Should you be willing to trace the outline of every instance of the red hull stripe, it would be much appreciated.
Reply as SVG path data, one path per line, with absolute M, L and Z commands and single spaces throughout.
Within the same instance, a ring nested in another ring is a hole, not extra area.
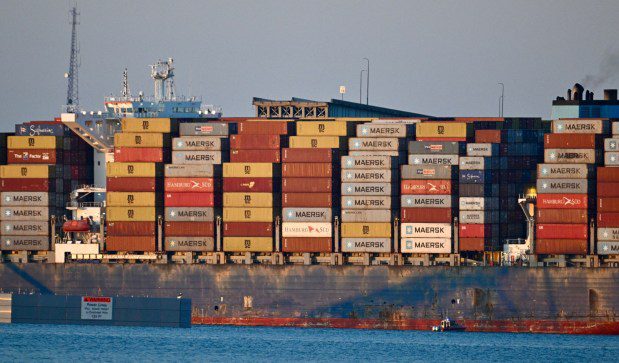
M 192 317 L 192 323 L 196 325 L 220 325 L 253 326 L 296 327 L 321 328 L 370 329 L 405 330 L 421 330 L 430 331 L 431 327 L 439 324 L 441 320 L 425 319 L 407 319 L 390 321 L 378 319 L 326 318 L 266 318 L 252 317 L 244 318 L 222 317 Z M 491 321 L 485 320 L 457 320 L 470 332 L 500 332 L 525 333 L 582 334 L 619 335 L 619 322 L 598 321 L 563 321 L 541 320 L 495 320 Z

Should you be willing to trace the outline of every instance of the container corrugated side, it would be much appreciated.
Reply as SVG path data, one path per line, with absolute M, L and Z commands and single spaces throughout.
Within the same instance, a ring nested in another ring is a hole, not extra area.
M 289 144 L 291 148 L 331 148 L 340 149 L 340 138 L 337 136 L 289 136 Z
M 141 163 L 117 162 L 112 163 L 106 163 L 106 174 L 108 178 L 113 177 L 158 177 L 162 175 L 161 164 L 151 163 Z
M 172 164 L 188 165 L 211 164 L 221 164 L 223 159 L 222 158 L 222 151 L 172 151 Z
M 348 209 L 362 209 L 366 210 L 371 209 L 391 209 L 391 196 L 343 196 L 341 207 Z
M 588 239 L 588 224 L 536 224 L 536 237 L 540 239 Z
M 166 221 L 164 225 L 164 232 L 166 236 L 181 237 L 191 237 L 195 236 L 208 237 L 214 237 L 214 222 L 177 222 Z
M 392 180 L 392 170 L 364 169 L 356 169 L 354 170 L 346 170 L 341 173 L 341 182 L 375 182 L 390 183 Z
M 47 236 L 30 236 L 8 235 L 3 235 L 0 240 L 1 242 L 0 246 L 0 250 L 9 251 L 40 251 L 49 250 L 50 244 L 50 238 Z
M 460 157 L 456 154 L 451 155 L 443 154 L 438 155 L 432 154 L 410 154 L 408 157 L 408 165 L 452 165 L 457 166 L 459 163 Z
M 326 122 L 316 121 L 296 121 L 296 134 L 300 136 L 315 136 L 319 135 L 330 136 L 347 136 L 347 123 L 340 121 L 330 121 Z
M 559 163 L 582 164 L 596 164 L 596 154 L 597 154 L 595 149 L 544 149 L 544 163 Z
M 401 180 L 401 193 L 406 195 L 410 194 L 419 195 L 452 195 L 452 184 L 450 180 Z
M 112 206 L 129 207 L 133 206 L 140 207 L 150 207 L 157 206 L 161 205 L 161 198 L 152 192 L 116 192 L 108 191 L 106 194 L 106 200 L 107 206 Z
M 401 165 L 401 178 L 405 180 L 420 180 L 429 179 L 429 180 L 446 179 L 444 180 L 452 179 L 453 175 L 453 170 L 451 165 Z
M 108 236 L 105 243 L 106 251 L 127 252 L 156 252 L 156 238 L 148 236 Z
M 224 206 L 229 207 L 249 207 L 272 208 L 273 206 L 273 193 L 239 193 L 223 192 L 223 200 Z
M 341 211 L 341 221 L 344 222 L 391 222 L 392 218 L 391 211 L 389 210 L 349 210 L 345 209 Z
M 586 179 L 591 177 L 594 171 L 590 166 L 583 164 L 547 164 L 537 164 L 537 174 L 538 178 L 542 178 L 573 179 Z
M 44 192 L 0 192 L 0 205 L 5 206 L 45 206 L 50 205 L 50 193 Z M 52 196 L 56 196 L 53 193 Z
M 331 237 L 333 233 L 332 224 L 328 222 L 283 222 L 282 225 L 282 237 Z
M 595 120 L 587 120 L 583 119 L 577 120 L 563 120 L 552 120 L 552 133 L 570 133 L 593 134 L 602 134 L 606 132 L 608 127 L 608 121 L 599 119 Z
M 391 157 L 385 156 L 375 155 L 377 156 L 341 156 L 341 169 L 391 169 Z
M 269 222 L 224 222 L 222 228 L 222 232 L 224 236 L 229 237 L 243 237 L 247 236 L 260 237 L 273 237 L 273 223 Z
M 392 195 L 392 183 L 341 183 L 341 192 L 342 196 L 388 196 Z
M 0 224 L 0 230 L 3 235 L 35 236 L 45 236 L 49 235 L 49 231 L 50 223 L 47 221 L 2 221 Z
M 226 123 L 180 123 L 179 128 L 179 132 L 181 136 L 227 136 L 229 133 L 229 125 Z
M 114 147 L 133 147 L 140 148 L 138 147 L 155 148 L 163 148 L 167 143 L 169 147 L 169 137 L 164 137 L 164 134 L 158 133 L 115 133 L 114 136 Z
M 190 237 L 166 237 L 164 240 L 164 249 L 167 251 L 177 252 L 192 251 L 214 251 L 214 237 L 200 237 L 192 236 Z
M 186 221 L 205 222 L 214 220 L 214 209 L 211 207 L 165 207 L 165 221 Z
M 366 138 L 360 137 L 358 138 L 348 138 L 348 144 L 349 150 L 357 150 L 380 151 L 395 151 L 399 150 L 399 138 Z
M 273 208 L 246 208 L 224 207 L 223 210 L 223 220 L 233 222 L 273 222 Z
M 298 208 L 282 208 L 282 220 L 285 222 L 330 222 L 332 219 L 332 208 L 305 208 L 302 207 Z
M 13 165 L 4 165 L 0 166 L 0 178 L 11 179 L 20 179 L 53 178 L 56 172 L 56 167 L 47 165 L 35 165 L 15 164 Z
M 452 201 L 453 197 L 450 195 L 401 195 L 401 207 L 420 208 L 452 208 Z
M 171 122 L 170 118 L 121 118 L 121 129 L 123 133 L 171 133 Z
M 269 163 L 224 163 L 223 166 L 223 178 L 233 177 L 256 177 L 273 178 L 273 165 Z
M 164 192 L 206 192 L 210 193 L 214 192 L 214 178 L 205 178 L 197 177 L 193 178 L 189 177 L 182 178 L 164 178 Z
M 116 221 L 155 221 L 157 217 L 157 209 L 153 207 L 106 207 L 106 214 L 107 220 L 111 222 Z
M 281 151 L 282 162 L 289 162 L 293 163 L 304 162 L 329 163 L 333 162 L 334 151 L 327 149 L 315 149 L 293 148 L 283 148 Z
M 387 238 L 392 236 L 391 225 L 390 223 L 360 223 L 343 222 L 341 225 L 341 237 L 362 238 Z
M 597 243 L 597 247 L 596 251 L 598 255 L 615 255 L 619 254 L 619 242 L 615 241 L 600 241 L 598 242 Z
M 557 194 L 586 194 L 588 191 L 588 184 L 587 180 L 583 179 L 537 179 L 537 192 L 540 194 L 546 193 Z
M 454 138 L 466 138 L 467 134 L 467 130 L 466 123 L 451 122 L 447 123 L 443 122 L 421 122 L 416 125 L 416 136 L 419 138 L 429 137 L 433 138 L 437 137 Z
M 176 151 L 217 151 L 222 150 L 222 140 L 220 137 L 212 136 L 182 136 L 184 137 L 173 138 L 172 143 L 172 149 Z
M 406 238 L 452 238 L 452 227 L 450 223 L 401 223 L 401 237 Z
M 615 227 L 601 228 L 597 228 L 597 240 L 608 241 L 619 241 L 619 226 Z
M 169 164 L 165 164 L 165 178 L 174 177 L 214 177 L 214 168 L 212 164 L 185 165 Z
M 282 240 L 282 251 L 290 253 L 304 253 L 308 252 L 321 253 L 327 253 L 333 251 L 333 243 L 332 238 L 328 237 L 317 238 L 299 237 L 283 237 Z
M 400 243 L 401 253 L 451 253 L 452 249 L 451 243 L 451 239 L 447 238 L 403 238 Z
M 408 154 L 429 154 L 458 155 L 460 150 L 459 142 L 444 142 L 436 141 L 438 142 L 424 141 L 409 141 L 408 146 Z
M 571 254 L 582 255 L 587 254 L 588 247 L 588 243 L 587 239 L 537 239 L 535 245 L 535 250 L 536 254 Z
M 7 149 L 51 149 L 62 148 L 62 137 L 52 136 L 7 136 Z
M 356 135 L 359 137 L 388 137 L 405 138 L 407 135 L 407 125 L 403 124 L 364 123 L 362 124 L 356 125 Z
M 298 193 L 328 193 L 332 192 L 333 182 L 332 178 L 329 177 L 325 178 L 318 178 L 297 177 L 293 178 L 282 178 L 282 185 L 281 192 Z
M 358 252 L 381 253 L 390 253 L 392 250 L 391 238 L 342 238 L 341 242 L 341 246 L 342 252 L 353 253 Z
M 0 208 L 0 220 L 9 221 L 49 221 L 50 215 L 50 208 L 46 206 L 40 207 L 36 207 L 30 206 L 26 207 L 16 206 L 4 206 Z
M 223 250 L 227 252 L 273 252 L 273 238 L 267 237 L 223 237 Z

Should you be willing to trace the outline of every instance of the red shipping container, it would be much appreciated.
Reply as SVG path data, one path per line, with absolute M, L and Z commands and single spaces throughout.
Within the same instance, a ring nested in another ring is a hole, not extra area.
M 331 193 L 282 193 L 282 207 L 305 207 L 328 208 L 332 208 L 332 197 Z
M 165 178 L 164 183 L 164 189 L 166 193 L 171 192 L 201 192 L 214 193 L 214 178 L 186 177 L 181 178 Z
M 332 189 L 332 178 L 282 178 L 282 192 L 310 193 L 331 193 Z
M 224 222 L 223 227 L 223 235 L 229 237 L 273 237 L 273 224 L 270 222 Z
M 230 150 L 230 162 L 244 162 L 250 163 L 254 162 L 265 163 L 281 163 L 280 150 L 278 149 L 276 150 Z
M 153 192 L 157 191 L 157 179 L 148 177 L 108 177 L 106 181 L 107 186 L 107 191 L 130 192 Z
M 213 193 L 164 193 L 164 205 L 167 207 L 214 207 L 214 197 Z
M 284 237 L 282 240 L 282 251 L 292 253 L 325 253 L 332 252 L 333 246 L 332 239 L 328 237 L 322 237 L 318 238 L 314 237 L 310 238 L 304 237 L 303 238 L 297 237 Z
M 332 163 L 282 163 L 282 177 L 294 177 L 313 178 L 317 178 L 332 177 Z
M 105 250 L 110 251 L 121 252 L 119 251 L 128 252 L 156 252 L 156 238 L 148 236 L 108 236 L 105 241 Z
M 223 192 L 273 192 L 273 178 L 223 178 Z
M 401 208 L 401 223 L 452 223 L 452 208 Z
M 280 135 L 261 135 L 245 134 L 243 135 L 230 135 L 229 142 L 230 140 L 230 148 L 233 149 L 256 150 L 275 149 L 280 150 Z
M 459 237 L 459 250 L 463 252 L 483 252 L 485 245 L 485 238 L 465 238 Z
M 164 231 L 165 236 L 172 237 L 214 237 L 214 222 L 188 222 L 184 221 L 182 222 L 165 222 Z
M 451 181 L 449 180 L 401 180 L 401 194 L 427 195 L 448 195 L 452 194 Z
M 107 222 L 107 236 L 150 236 L 154 237 L 156 234 L 156 222 L 120 222 Z
M 12 149 L 7 149 L 7 162 L 10 164 L 55 164 L 62 159 L 59 156 L 59 151 L 52 149 L 36 149 L 32 150 Z
M 597 196 L 600 197 L 619 197 L 619 182 L 599 182 L 598 180 L 597 187 Z
M 597 216 L 597 227 L 601 228 L 614 227 L 619 227 L 619 213 L 610 212 L 612 213 L 610 213 L 606 212 L 604 213 L 598 213 Z
M 238 134 L 270 135 L 286 135 L 288 132 L 288 121 L 281 121 L 261 120 L 259 121 L 247 121 L 238 123 Z
M 536 205 L 538 209 L 588 209 L 588 194 L 537 194 L 537 201 Z
M 588 224 L 537 224 L 536 229 L 536 238 L 541 239 L 588 239 Z
M 164 152 L 169 154 L 169 150 L 165 150 L 161 148 L 143 148 L 121 147 L 116 147 L 114 150 L 114 162 L 164 162 Z
M 459 237 L 466 238 L 477 238 L 492 237 L 492 225 L 488 224 L 459 224 Z
M 554 134 L 550 133 L 544 135 L 544 147 L 547 149 L 592 149 L 596 148 L 596 134 L 576 134 L 562 133 Z
M 0 192 L 17 191 L 44 192 L 53 191 L 55 188 L 55 184 L 54 179 L 40 178 L 26 178 L 22 179 L 0 179 Z
M 501 130 L 475 130 L 475 142 L 478 143 L 501 143 Z
M 313 149 L 301 148 L 297 149 L 285 148 L 282 151 L 282 161 L 286 163 L 332 163 L 334 151 L 331 149 Z
M 601 182 L 619 182 L 619 168 L 615 167 L 598 167 L 597 170 L 597 179 L 598 183 Z
M 598 212 L 619 212 L 619 198 L 600 197 L 599 199 L 598 197 L 597 208 Z
M 573 224 L 588 224 L 588 213 L 587 209 L 537 209 L 535 213 L 537 223 L 546 224 L 544 223 Z
M 588 246 L 588 239 L 537 239 L 535 243 L 535 250 L 536 254 L 568 254 L 583 255 L 587 254 Z

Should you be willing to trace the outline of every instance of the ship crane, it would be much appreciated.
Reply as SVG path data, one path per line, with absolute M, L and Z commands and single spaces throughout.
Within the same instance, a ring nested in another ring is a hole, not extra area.
M 75 113 L 79 111 L 78 75 L 79 64 L 78 59 L 79 50 L 77 38 L 77 24 L 78 26 L 77 18 L 79 14 L 74 6 L 70 12 L 72 29 L 69 68 L 68 72 L 63 75 L 68 80 L 66 105 L 64 111 L 68 113 Z

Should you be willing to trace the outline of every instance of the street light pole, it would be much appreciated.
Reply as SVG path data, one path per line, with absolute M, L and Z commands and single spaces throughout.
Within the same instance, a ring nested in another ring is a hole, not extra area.
M 504 84 L 499 82 L 498 84 L 502 87 L 501 95 L 499 99 L 499 117 L 503 117 L 504 111 L 504 88 L 505 88 Z
M 359 102 L 361 105 L 362 101 L 362 86 L 363 74 L 365 71 L 366 70 L 361 70 L 360 75 L 360 93 Z
M 367 61 L 367 70 L 366 93 L 366 104 L 369 105 L 369 82 L 370 66 L 370 62 L 368 58 L 362 58 Z

